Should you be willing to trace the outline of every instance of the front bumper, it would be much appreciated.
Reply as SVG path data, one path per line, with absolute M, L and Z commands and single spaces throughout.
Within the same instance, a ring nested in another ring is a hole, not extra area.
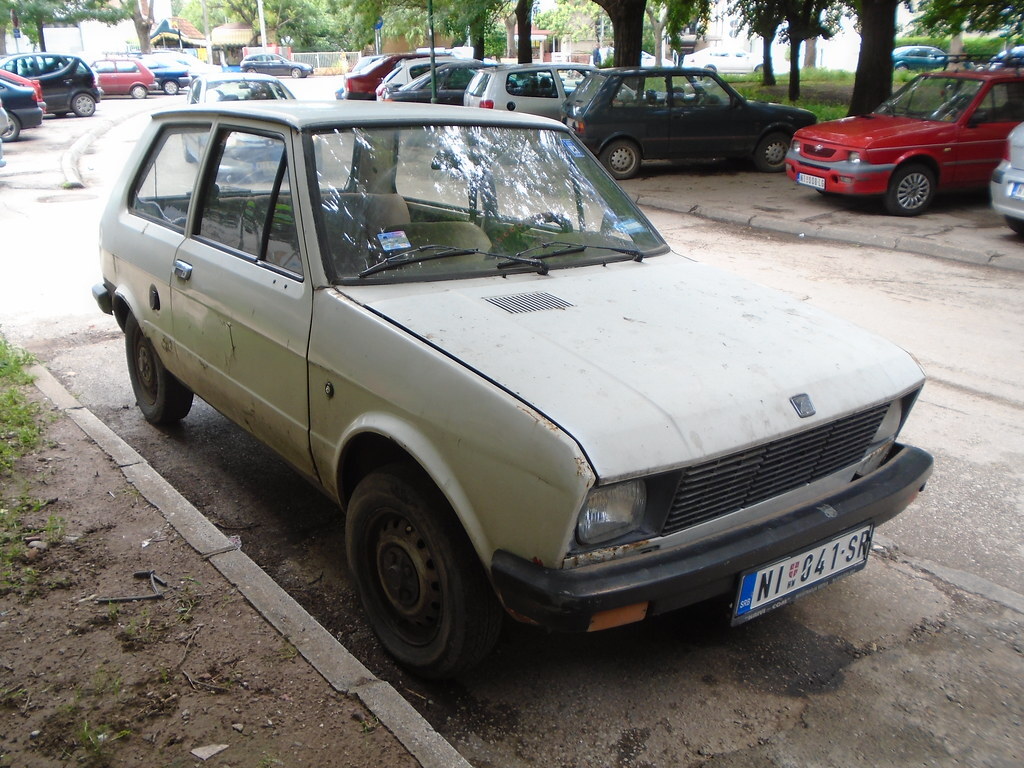
M 787 154 L 785 161 L 787 174 L 790 179 L 798 183 L 798 174 L 804 174 L 810 177 L 816 177 L 824 180 L 824 188 L 820 190 L 827 193 L 853 195 L 880 195 L 886 192 L 895 164 L 871 164 L 863 162 L 854 163 L 846 161 L 834 162 L 814 162 L 796 153 L 791 149 Z
M 638 619 L 735 592 L 740 573 L 794 553 L 869 520 L 877 525 L 891 519 L 913 501 L 931 474 L 933 461 L 929 453 L 910 446 L 900 446 L 889 462 L 867 477 L 850 484 L 843 491 L 805 507 L 797 508 L 770 520 L 743 526 L 670 550 L 649 552 L 629 558 L 570 569 L 548 569 L 505 551 L 496 551 L 491 566 L 494 585 L 506 609 L 519 619 L 560 631 L 584 631 L 624 622 L 606 618 L 615 612 Z

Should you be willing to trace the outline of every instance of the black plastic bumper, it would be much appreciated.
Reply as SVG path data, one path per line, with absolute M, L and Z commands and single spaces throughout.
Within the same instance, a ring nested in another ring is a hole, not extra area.
M 104 283 L 100 283 L 92 286 L 92 294 L 100 310 L 106 314 L 113 315 L 113 307 L 112 294 L 108 286 Z
M 549 569 L 499 549 L 492 561 L 493 582 L 506 608 L 519 617 L 558 631 L 586 631 L 597 613 L 648 602 L 647 616 L 664 612 L 735 591 L 739 573 L 801 550 L 868 520 L 877 525 L 894 517 L 914 500 L 932 472 L 933 459 L 926 451 L 901 445 L 894 456 L 880 469 L 835 494 L 806 507 L 797 508 L 771 520 L 743 526 L 669 550 L 648 552 L 624 559 L 569 569 Z

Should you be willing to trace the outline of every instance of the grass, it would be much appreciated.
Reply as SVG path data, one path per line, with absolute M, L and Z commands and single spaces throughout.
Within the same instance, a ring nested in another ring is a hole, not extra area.
M 27 399 L 24 389 L 32 383 L 32 378 L 24 369 L 33 362 L 31 356 L 9 344 L 4 338 L 0 337 L 0 479 L 10 473 L 16 460 L 37 447 L 40 441 L 41 431 L 38 419 L 40 411 L 36 404 Z

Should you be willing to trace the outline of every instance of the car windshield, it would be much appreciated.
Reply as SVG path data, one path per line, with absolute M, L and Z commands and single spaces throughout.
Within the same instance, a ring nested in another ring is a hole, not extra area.
M 539 271 L 641 258 L 666 251 L 668 247 L 633 203 L 572 136 L 562 131 L 509 127 L 432 125 L 411 127 L 376 127 L 318 132 L 313 137 L 321 232 L 326 270 L 335 282 L 438 280 L 501 274 L 524 269 Z
M 293 95 L 278 82 L 257 80 L 231 80 L 219 82 L 213 80 L 205 96 L 205 101 L 271 100 L 276 99 L 294 99 Z
M 972 102 L 983 85 L 980 80 L 945 77 L 918 77 L 902 88 L 894 95 L 875 110 L 874 114 L 925 120 L 948 122 L 956 122 Z

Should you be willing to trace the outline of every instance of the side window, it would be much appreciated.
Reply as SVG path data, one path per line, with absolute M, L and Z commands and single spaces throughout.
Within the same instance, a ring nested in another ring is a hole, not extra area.
M 729 106 L 732 101 L 729 94 L 713 76 L 699 75 L 688 78 L 696 96 L 694 106 L 724 108 Z M 679 86 L 684 78 L 676 78 L 673 82 L 674 87 Z
M 298 274 L 302 274 L 293 204 L 288 177 L 287 159 L 282 139 L 240 131 L 225 131 L 218 135 L 217 144 L 213 149 L 217 161 L 215 174 L 211 174 L 204 190 L 198 236 L 206 241 Z
M 64 59 L 54 56 L 41 56 L 41 69 L 40 74 L 48 74 L 60 71 L 67 63 Z
M 134 73 L 138 72 L 138 66 L 134 62 L 120 61 L 116 63 L 116 70 L 119 72 Z
M 979 122 L 1019 122 L 1024 121 L 1024 82 L 1013 82 L 1009 83 L 995 83 L 985 101 L 976 112 L 980 118 Z
M 512 72 L 507 75 L 506 82 L 506 90 L 511 95 L 539 98 L 557 98 L 558 95 L 551 71 L 545 70 L 540 71 Z
M 667 79 L 663 77 L 649 77 L 636 76 L 624 78 L 621 82 L 612 102 L 612 107 L 645 108 L 649 109 L 662 108 L 668 105 L 668 92 Z
M 462 88 L 466 88 L 473 77 L 475 73 L 472 69 L 459 67 L 450 70 L 447 79 L 447 87 L 455 89 Z
M 183 231 L 199 168 L 198 159 L 202 154 L 202 148 L 206 141 L 209 127 L 196 126 L 167 130 L 155 144 L 142 173 L 137 179 L 130 193 L 128 206 L 130 211 L 176 230 Z
M 114 62 L 108 61 L 98 61 L 93 64 L 93 68 L 96 73 L 111 73 L 115 71 L 115 66 Z
M 557 73 L 562 82 L 564 91 L 567 96 L 572 94 L 579 85 L 585 78 L 587 73 L 583 71 L 572 69 L 558 69 Z

